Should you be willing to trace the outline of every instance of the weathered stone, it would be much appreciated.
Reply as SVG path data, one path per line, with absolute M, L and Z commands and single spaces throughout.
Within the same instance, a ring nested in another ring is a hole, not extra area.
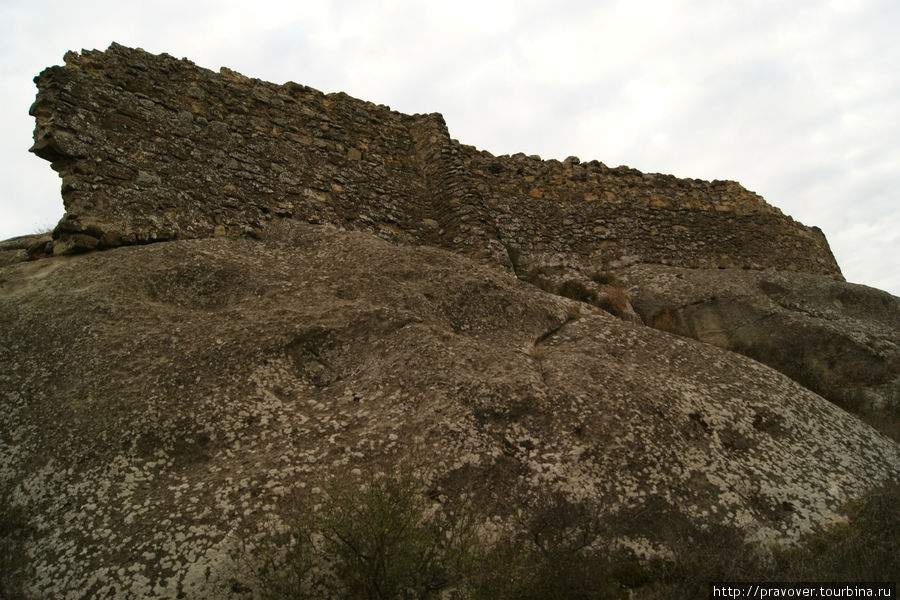
M 224 71 L 218 74 L 166 55 L 157 56 L 113 44 L 106 52 L 67 53 L 65 66 L 48 68 L 35 79 L 40 90 L 31 111 L 36 119 L 34 152 L 52 162 L 66 183 L 63 193 L 70 221 L 90 219 L 108 229 L 132 232 L 122 243 L 210 236 L 220 223 L 236 236 L 248 225 L 264 229 L 276 217 L 379 232 L 371 223 L 393 222 L 409 243 L 437 245 L 473 256 L 495 255 L 493 245 L 514 249 L 524 265 L 547 262 L 547 246 L 559 248 L 572 268 L 584 269 L 623 254 L 639 255 L 642 261 L 692 267 L 730 266 L 802 271 L 840 278 L 840 272 L 820 231 L 798 224 L 735 182 L 683 180 L 622 167 L 610 169 L 595 161 L 582 165 L 576 156 L 563 162 L 519 155 L 498 157 L 452 140 L 440 114 L 407 116 L 342 94 L 325 94 L 294 84 L 279 86 Z M 340 189 L 323 207 L 314 200 L 338 181 Z M 440 235 L 420 229 L 424 218 L 439 222 Z M 175 208 L 177 214 L 163 225 L 154 216 Z M 616 241 L 613 249 L 601 252 L 603 242 Z M 70 236 L 71 228 L 57 230 L 58 237 Z M 91 233 L 104 247 L 103 232 Z
M 135 183 L 140 186 L 152 186 L 159 185 L 162 181 L 160 177 L 154 174 L 143 170 L 139 170 L 135 179 Z
M 12 238 L 4 241 L 0 241 L 0 266 L 16 263 L 41 257 L 48 252 L 48 245 L 52 241 L 49 234 L 34 234 Z
M 82 233 L 74 233 L 61 238 L 54 240 L 52 244 L 52 255 L 57 256 L 96 249 L 99 244 L 99 240 L 95 237 Z
M 900 446 L 806 388 L 740 352 L 771 364 L 822 393 L 854 389 L 863 403 L 878 410 L 896 405 L 897 298 L 834 281 L 842 278 L 820 230 L 799 225 L 735 182 L 689 180 L 589 162 L 491 155 L 452 140 L 440 114 L 406 116 L 384 107 L 290 83 L 280 86 L 113 44 L 106 52 L 67 53 L 66 66 L 47 69 L 37 79 L 35 150 L 61 174 L 66 212 L 52 239 L 1 242 L 0 298 L 0 476 L 28 515 L 33 576 L 28 585 L 37 597 L 240 598 L 247 587 L 228 552 L 279 517 L 286 495 L 334 480 L 362 485 L 402 464 L 412 468 L 448 503 L 464 495 L 477 502 L 486 528 L 514 531 L 544 494 L 559 494 L 599 517 L 609 548 L 641 548 L 641 556 L 665 556 L 685 540 L 672 535 L 672 523 L 735 527 L 763 552 L 825 522 L 846 500 L 900 473 Z M 20 263 L 26 242 L 55 256 Z
M 634 307 L 648 325 L 736 351 L 769 365 L 843 407 L 879 423 L 896 438 L 900 433 L 900 366 L 900 299 L 880 290 L 800 273 L 739 270 L 701 270 L 638 264 L 625 271 Z
M 3 432 L 0 471 L 25 507 L 35 536 L 28 552 L 36 571 L 28 586 L 40 597 L 239 598 L 244 585 L 229 552 L 277 514 L 286 493 L 332 480 L 364 482 L 402 462 L 415 467 L 441 495 L 463 486 L 494 527 L 517 527 L 511 504 L 527 511 L 536 495 L 556 492 L 584 505 L 616 534 L 603 543 L 665 554 L 668 522 L 733 525 L 763 546 L 796 538 L 867 487 L 900 472 L 900 446 L 770 368 L 726 350 L 634 325 L 526 284 L 506 272 L 439 249 L 398 246 L 367 234 L 283 222 L 270 228 L 264 241 L 223 237 L 134 246 L 10 265 L 0 272 L 0 420 Z

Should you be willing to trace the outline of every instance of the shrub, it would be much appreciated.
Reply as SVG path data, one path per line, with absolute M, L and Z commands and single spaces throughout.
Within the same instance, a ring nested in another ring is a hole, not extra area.
M 626 289 L 620 285 L 605 285 L 604 292 L 598 299 L 596 305 L 605 311 L 620 317 L 629 313 L 629 303 L 630 297 Z
M 847 521 L 806 537 L 798 547 L 780 552 L 776 557 L 780 576 L 796 580 L 895 581 L 900 573 L 900 511 L 896 510 L 900 502 L 900 480 L 891 480 L 866 494 L 848 507 Z
M 724 525 L 711 525 L 701 528 L 694 523 L 676 521 L 667 533 L 672 536 L 669 544 L 672 554 L 671 559 L 651 561 L 647 580 L 655 589 L 664 591 L 664 597 L 691 599 L 708 598 L 710 581 L 740 581 L 769 579 L 765 560 L 756 548 L 745 540 L 741 531 L 736 528 Z
M 616 578 L 617 573 L 603 554 L 586 551 L 545 555 L 532 545 L 525 542 L 499 544 L 487 555 L 480 578 L 468 589 L 471 600 L 618 600 L 628 598 L 627 588 Z
M 892 580 L 900 570 L 900 483 L 892 480 L 849 506 L 848 522 L 807 537 L 795 548 L 775 551 L 770 561 L 735 528 L 722 525 L 699 526 L 688 518 L 641 510 L 612 524 L 604 524 L 589 505 L 571 501 L 559 493 L 541 493 L 526 500 L 524 507 L 515 499 L 527 494 L 508 493 L 504 512 L 523 515 L 517 531 L 485 549 L 474 534 L 474 511 L 464 506 L 458 514 L 436 508 L 422 493 L 422 483 L 407 475 L 381 478 L 362 491 L 339 490 L 316 512 L 300 501 L 290 506 L 286 532 L 268 535 L 257 547 L 252 564 L 258 587 L 265 599 L 334 598 L 367 599 L 457 598 L 475 600 L 616 600 L 626 598 L 707 598 L 710 581 Z M 642 562 L 629 553 L 599 550 L 605 540 L 639 533 L 658 520 L 654 530 L 671 550 L 670 558 Z
M 503 541 L 488 552 L 481 571 L 469 591 L 473 600 L 599 600 L 626 598 L 627 594 L 614 575 L 612 562 L 604 555 L 589 548 L 601 535 L 601 526 L 595 512 L 585 504 L 571 502 L 560 493 L 542 493 L 533 499 L 529 517 L 523 521 L 519 535 Z
M 871 399 L 866 392 L 865 388 L 859 386 L 840 389 L 825 390 L 819 393 L 845 410 L 853 413 L 863 421 L 877 430 L 895 441 L 900 443 L 900 406 L 897 402 L 900 398 L 890 399 L 881 407 L 873 408 Z M 826 392 L 832 392 L 826 396 Z
M 591 279 L 595 282 L 602 285 L 621 285 L 618 279 L 614 273 L 602 271 L 603 272 L 597 272 L 592 275 Z
M 478 563 L 479 551 L 471 519 L 466 515 L 457 516 L 441 510 L 434 511 L 420 490 L 418 482 L 408 475 L 381 478 L 361 491 L 337 490 L 318 512 L 312 512 L 307 504 L 298 501 L 290 510 L 285 533 L 267 535 L 249 562 L 264 598 L 326 598 L 335 597 L 367 600 L 436 598 L 462 584 Z
M 674 553 L 670 560 L 653 562 L 648 567 L 650 588 L 660 592 L 662 597 L 709 598 L 709 581 L 895 581 L 900 569 L 900 513 L 896 510 L 900 497 L 900 484 L 895 479 L 873 490 L 849 506 L 846 522 L 804 537 L 795 548 L 775 550 L 773 560 L 766 560 L 735 528 L 716 526 L 701 530 L 689 524 L 681 528 L 680 540 L 676 538 L 672 546 Z
M 538 361 L 543 361 L 546 357 L 546 348 L 543 346 L 535 344 L 532 344 L 528 350 L 529 355 L 533 358 Z
M 627 310 L 629 305 L 630 295 L 624 287 L 618 286 L 607 286 L 606 292 L 614 313 L 618 315 L 624 314 Z
M 23 508 L 15 503 L 8 492 L 2 491 L 0 495 L 0 599 L 7 600 L 23 599 L 28 597 L 23 590 L 23 581 L 26 575 L 26 559 L 24 551 L 24 545 L 30 534 L 26 516 Z
M 549 267 L 534 267 L 520 277 L 521 280 L 536 286 L 538 288 L 551 293 L 555 293 L 555 286 L 553 283 L 551 275 L 553 270 Z
M 576 280 L 568 280 L 561 284 L 557 291 L 559 295 L 578 301 L 590 303 L 595 303 L 597 300 L 597 294 L 593 290 L 589 290 L 584 284 Z
M 570 305 L 567 310 L 567 321 L 574 321 L 580 319 L 582 315 L 580 305 Z

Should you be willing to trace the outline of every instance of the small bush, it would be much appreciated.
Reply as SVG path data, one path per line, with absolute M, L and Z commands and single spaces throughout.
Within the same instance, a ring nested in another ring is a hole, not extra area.
M 618 279 L 614 273 L 604 271 L 595 273 L 590 278 L 595 282 L 602 285 L 621 285 Z
M 555 293 L 555 286 L 549 276 L 552 269 L 545 267 L 536 267 L 531 269 L 526 273 L 520 277 L 521 280 L 531 284 L 543 290 L 551 293 Z
M 523 521 L 520 534 L 497 545 L 488 553 L 480 574 L 469 590 L 472 600 L 610 600 L 628 597 L 624 588 L 614 575 L 613 564 L 604 555 L 589 548 L 601 536 L 601 526 L 595 511 L 585 504 L 571 502 L 560 493 L 543 493 L 533 499 L 529 517 Z
M 552 278 L 553 272 L 554 272 L 553 268 L 546 266 L 537 266 L 529 269 L 521 278 L 523 280 L 532 283 L 534 283 L 542 278 Z
M 896 509 L 900 501 L 900 482 L 890 481 L 865 495 L 849 507 L 847 522 L 805 537 L 796 547 L 774 551 L 774 560 L 767 560 L 733 528 L 718 526 L 703 530 L 689 525 L 682 529 L 681 540 L 671 544 L 675 555 L 668 561 L 653 561 L 649 566 L 648 588 L 661 593 L 658 597 L 709 598 L 709 581 L 895 581 L 900 570 L 900 512 Z
M 615 314 L 619 315 L 624 314 L 627 310 L 629 305 L 630 295 L 624 287 L 618 286 L 608 286 L 606 292 L 612 307 Z
M 864 388 L 858 387 L 840 390 L 827 390 L 818 393 L 823 395 L 829 391 L 833 392 L 825 397 L 845 410 L 854 414 L 866 423 L 895 441 L 900 443 L 900 405 L 894 400 L 890 400 L 881 407 L 874 408 Z
M 6 492 L 0 492 L 0 600 L 15 600 L 24 599 L 28 597 L 23 590 L 23 584 L 26 574 L 27 561 L 24 551 L 24 545 L 30 534 L 26 516 L 23 508 L 13 502 L 10 494 Z
M 595 304 L 603 310 L 617 316 L 623 316 L 629 313 L 629 305 L 630 298 L 629 294 L 625 288 L 618 285 L 606 285 L 604 288 L 604 293 L 600 296 Z
M 546 357 L 546 348 L 543 346 L 534 344 L 529 347 L 528 352 L 531 357 L 538 361 L 543 361 Z
M 483 566 L 482 576 L 468 591 L 471 600 L 623 600 L 629 597 L 627 589 L 616 577 L 616 573 L 606 558 L 598 553 L 583 551 L 571 554 L 562 553 L 546 556 L 529 544 L 507 544 L 493 548 Z
M 576 280 L 568 280 L 561 284 L 557 291 L 559 295 L 581 302 L 594 303 L 597 301 L 597 294 L 593 290 L 589 290 L 584 284 Z
M 29 235 L 38 236 L 47 236 L 51 234 L 54 230 L 56 226 L 55 222 L 49 223 L 37 224 L 33 225 L 33 232 Z
M 668 560 L 655 560 L 648 567 L 650 575 L 645 580 L 651 582 L 654 588 L 665 591 L 664 597 L 691 599 L 708 598 L 710 581 L 740 581 L 769 579 L 765 560 L 753 545 L 745 541 L 743 534 L 737 528 L 721 525 L 713 525 L 703 528 L 690 523 L 677 523 L 669 533 L 674 536 L 669 545 L 674 555 Z
M 896 581 L 900 571 L 900 481 L 892 480 L 871 491 L 849 506 L 847 523 L 836 525 L 804 539 L 798 547 L 780 552 L 776 557 L 780 576 L 795 580 Z
M 339 598 L 369 600 L 437 598 L 461 585 L 469 573 L 474 571 L 479 559 L 479 549 L 470 518 L 433 510 L 413 478 L 404 475 L 377 480 L 363 491 L 337 490 L 318 512 L 312 512 L 307 504 L 299 502 L 292 507 L 287 521 L 288 532 L 266 536 L 249 561 L 264 599 Z
M 529 494 L 509 493 L 505 513 L 523 515 L 517 531 L 486 549 L 474 534 L 472 510 L 464 507 L 461 514 L 438 510 L 422 493 L 422 483 L 406 475 L 382 478 L 361 492 L 337 491 L 316 513 L 301 501 L 291 507 L 287 532 L 269 536 L 257 548 L 253 563 L 257 586 L 265 599 L 335 598 L 368 599 L 457 598 L 475 600 L 615 600 L 627 598 L 707 598 L 711 581 L 867 581 L 894 581 L 900 568 L 900 483 L 894 480 L 864 496 L 850 507 L 847 522 L 806 538 L 795 548 L 777 551 L 770 561 L 735 528 L 721 525 L 700 526 L 683 517 L 640 511 L 610 525 L 600 520 L 590 505 L 570 501 L 561 493 L 532 494 L 523 507 L 517 500 Z M 601 551 L 605 540 L 641 532 L 657 519 L 661 521 L 655 531 L 673 552 L 667 560 L 639 561 L 630 553 Z

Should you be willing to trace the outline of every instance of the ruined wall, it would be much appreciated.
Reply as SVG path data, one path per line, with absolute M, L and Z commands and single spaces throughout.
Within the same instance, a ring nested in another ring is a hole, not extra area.
M 341 94 L 325 94 L 294 83 L 278 85 L 248 78 L 224 68 L 218 74 L 166 55 L 157 56 L 113 44 L 108 50 L 66 54 L 66 66 L 48 68 L 35 79 L 39 92 L 30 113 L 36 118 L 34 153 L 48 160 L 60 174 L 66 213 L 54 233 L 53 254 L 186 237 L 221 235 L 263 236 L 272 219 L 290 218 L 371 231 L 406 243 L 439 245 L 520 271 L 534 265 L 558 264 L 582 269 L 620 259 L 697 267 L 777 268 L 841 277 L 822 232 L 795 222 L 736 183 L 682 179 L 571 159 L 545 161 L 520 155 L 496 157 L 452 140 L 440 114 L 410 116 Z

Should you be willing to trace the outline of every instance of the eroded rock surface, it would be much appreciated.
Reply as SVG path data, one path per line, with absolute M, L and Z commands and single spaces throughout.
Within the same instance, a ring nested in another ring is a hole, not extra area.
M 626 322 L 582 304 L 540 291 L 505 272 L 439 249 L 395 245 L 368 234 L 283 222 L 262 241 L 230 237 L 177 241 L 19 263 L 0 270 L 0 407 L 0 475 L 26 509 L 36 536 L 28 551 L 37 572 L 29 586 L 43 596 L 74 598 L 223 598 L 241 596 L 228 551 L 276 513 L 290 490 L 315 488 L 332 478 L 361 482 L 402 462 L 414 465 L 447 498 L 461 486 L 479 496 L 489 530 L 515 527 L 509 504 L 527 508 L 533 496 L 554 490 L 600 514 L 611 533 L 603 542 L 651 554 L 667 550 L 666 525 L 682 520 L 736 525 L 752 540 L 789 540 L 814 526 L 848 499 L 900 470 L 900 447 L 836 406 L 756 361 L 722 349 Z
M 26 548 L 34 572 L 27 586 L 42 598 L 239 598 L 248 592 L 230 552 L 281 516 L 286 498 L 299 489 L 314 499 L 329 480 L 361 485 L 403 463 L 428 481 L 436 501 L 452 503 L 464 493 L 482 509 L 480 530 L 487 539 L 514 528 L 550 493 L 599 516 L 607 546 L 660 557 L 684 540 L 673 533 L 679 524 L 734 527 L 761 549 L 790 541 L 824 521 L 846 501 L 900 472 L 900 446 L 810 390 L 863 413 L 897 408 L 898 298 L 843 282 L 823 234 L 786 217 L 735 182 L 685 180 L 570 158 L 562 162 L 518 155 L 496 157 L 451 139 L 440 114 L 405 116 L 386 107 L 289 83 L 281 86 L 113 44 L 108 50 L 66 54 L 66 66 L 47 69 L 37 79 L 35 151 L 60 173 L 66 213 L 51 237 L 32 236 L 0 243 L 0 478 L 36 535 Z
M 769 365 L 845 408 L 870 417 L 896 436 L 900 431 L 900 299 L 886 292 L 864 286 L 835 281 L 802 273 L 687 269 L 657 265 L 638 265 L 627 269 L 627 280 L 631 290 L 631 302 L 646 324 L 742 353 Z

